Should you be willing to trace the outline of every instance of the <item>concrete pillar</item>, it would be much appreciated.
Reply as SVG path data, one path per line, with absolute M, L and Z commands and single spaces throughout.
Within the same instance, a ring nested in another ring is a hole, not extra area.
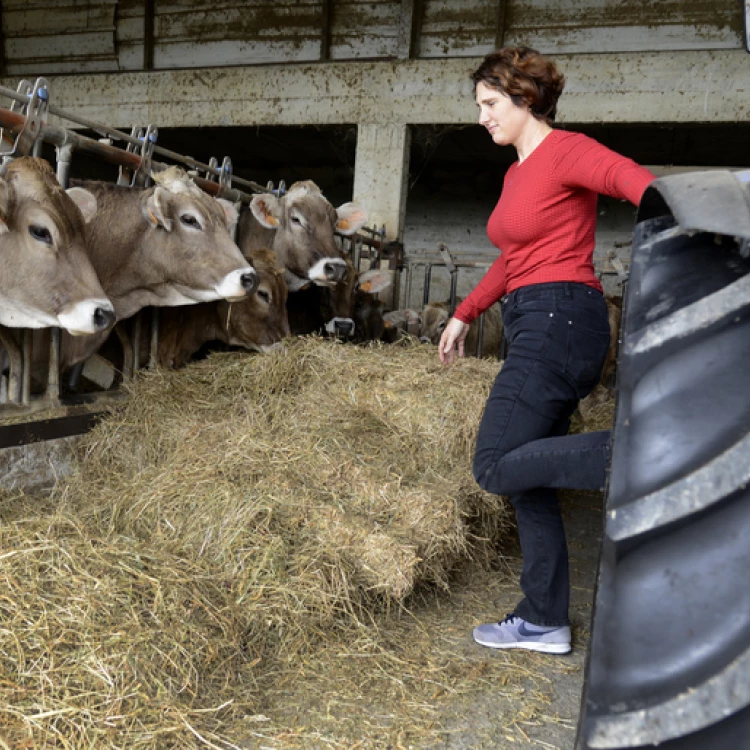
M 402 239 L 404 229 L 411 133 L 408 124 L 359 125 L 356 152 L 353 198 L 367 210 L 369 215 L 367 226 L 380 228 L 385 223 L 387 239 Z

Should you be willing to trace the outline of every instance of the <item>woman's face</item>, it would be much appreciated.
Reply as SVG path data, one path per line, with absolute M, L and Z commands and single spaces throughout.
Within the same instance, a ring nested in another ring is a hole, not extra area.
M 498 145 L 510 145 L 516 143 L 531 115 L 528 108 L 525 104 L 520 106 L 515 105 L 507 95 L 499 90 L 488 86 L 480 81 L 476 86 L 476 101 L 479 108 L 479 124 L 487 128 L 494 142 Z

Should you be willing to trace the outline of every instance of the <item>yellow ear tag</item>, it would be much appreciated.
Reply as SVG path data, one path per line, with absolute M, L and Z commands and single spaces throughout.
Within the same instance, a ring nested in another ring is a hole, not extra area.
M 372 288 L 372 283 L 368 281 L 363 283 L 360 287 L 361 290 L 365 292 L 370 292 Z
M 337 224 L 337 229 L 340 231 L 344 231 L 349 229 L 351 225 L 349 221 L 345 219 L 340 219 Z
M 274 217 L 270 214 L 266 214 L 266 221 L 273 226 L 279 226 L 279 220 Z
M 158 226 L 159 222 L 158 220 L 150 208 L 147 208 L 147 211 L 154 225 L 154 226 Z

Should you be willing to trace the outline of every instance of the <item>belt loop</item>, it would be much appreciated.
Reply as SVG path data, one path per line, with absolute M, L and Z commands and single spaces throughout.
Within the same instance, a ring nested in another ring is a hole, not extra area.
M 564 294 L 565 298 L 570 299 L 573 297 L 573 293 L 572 286 L 568 281 L 565 285 L 564 290 Z

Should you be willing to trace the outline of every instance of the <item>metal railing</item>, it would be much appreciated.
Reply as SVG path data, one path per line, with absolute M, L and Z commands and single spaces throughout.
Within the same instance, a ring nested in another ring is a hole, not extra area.
M 68 112 L 51 104 L 49 85 L 46 79 L 39 77 L 33 85 L 22 80 L 16 91 L 0 86 L 0 95 L 11 100 L 9 108 L 0 108 L 0 155 L 4 164 L 21 155 L 40 155 L 43 142 L 55 146 L 56 176 L 63 188 L 68 188 L 73 157 L 77 154 L 85 154 L 119 167 L 118 184 L 148 187 L 152 175 L 168 168 L 168 164 L 155 160 L 158 155 L 185 167 L 195 183 L 208 194 L 239 204 L 249 204 L 254 194 L 268 192 L 281 196 L 286 192 L 285 182 L 265 185 L 233 175 L 231 159 L 226 156 L 220 165 L 214 156 L 208 164 L 159 146 L 156 125 L 134 126 L 130 134 Z M 0 402 L 32 410 L 61 405 L 60 344 L 60 328 L 50 328 L 50 347 L 46 391 L 33 402 L 31 384 L 32 330 L 19 329 L 18 339 L 11 331 L 0 328 L 0 343 L 8 353 L 10 368 L 7 380 L 0 384 Z M 149 308 L 150 314 L 147 325 L 145 310 L 135 314 L 126 327 L 120 324 L 114 327 L 123 351 L 122 378 L 127 381 L 141 365 L 141 352 L 148 348 L 148 367 L 156 364 L 159 333 L 159 308 Z M 364 258 L 373 268 L 388 250 L 385 226 L 378 229 L 364 228 L 352 236 L 337 235 L 341 251 L 348 252 L 357 269 Z M 97 133 L 102 140 L 96 140 L 69 128 L 48 123 L 49 114 Z M 75 385 L 82 372 L 83 363 L 71 372 L 71 384 Z M 76 396 L 74 402 L 86 397 Z M 124 146 L 114 145 L 115 140 Z

